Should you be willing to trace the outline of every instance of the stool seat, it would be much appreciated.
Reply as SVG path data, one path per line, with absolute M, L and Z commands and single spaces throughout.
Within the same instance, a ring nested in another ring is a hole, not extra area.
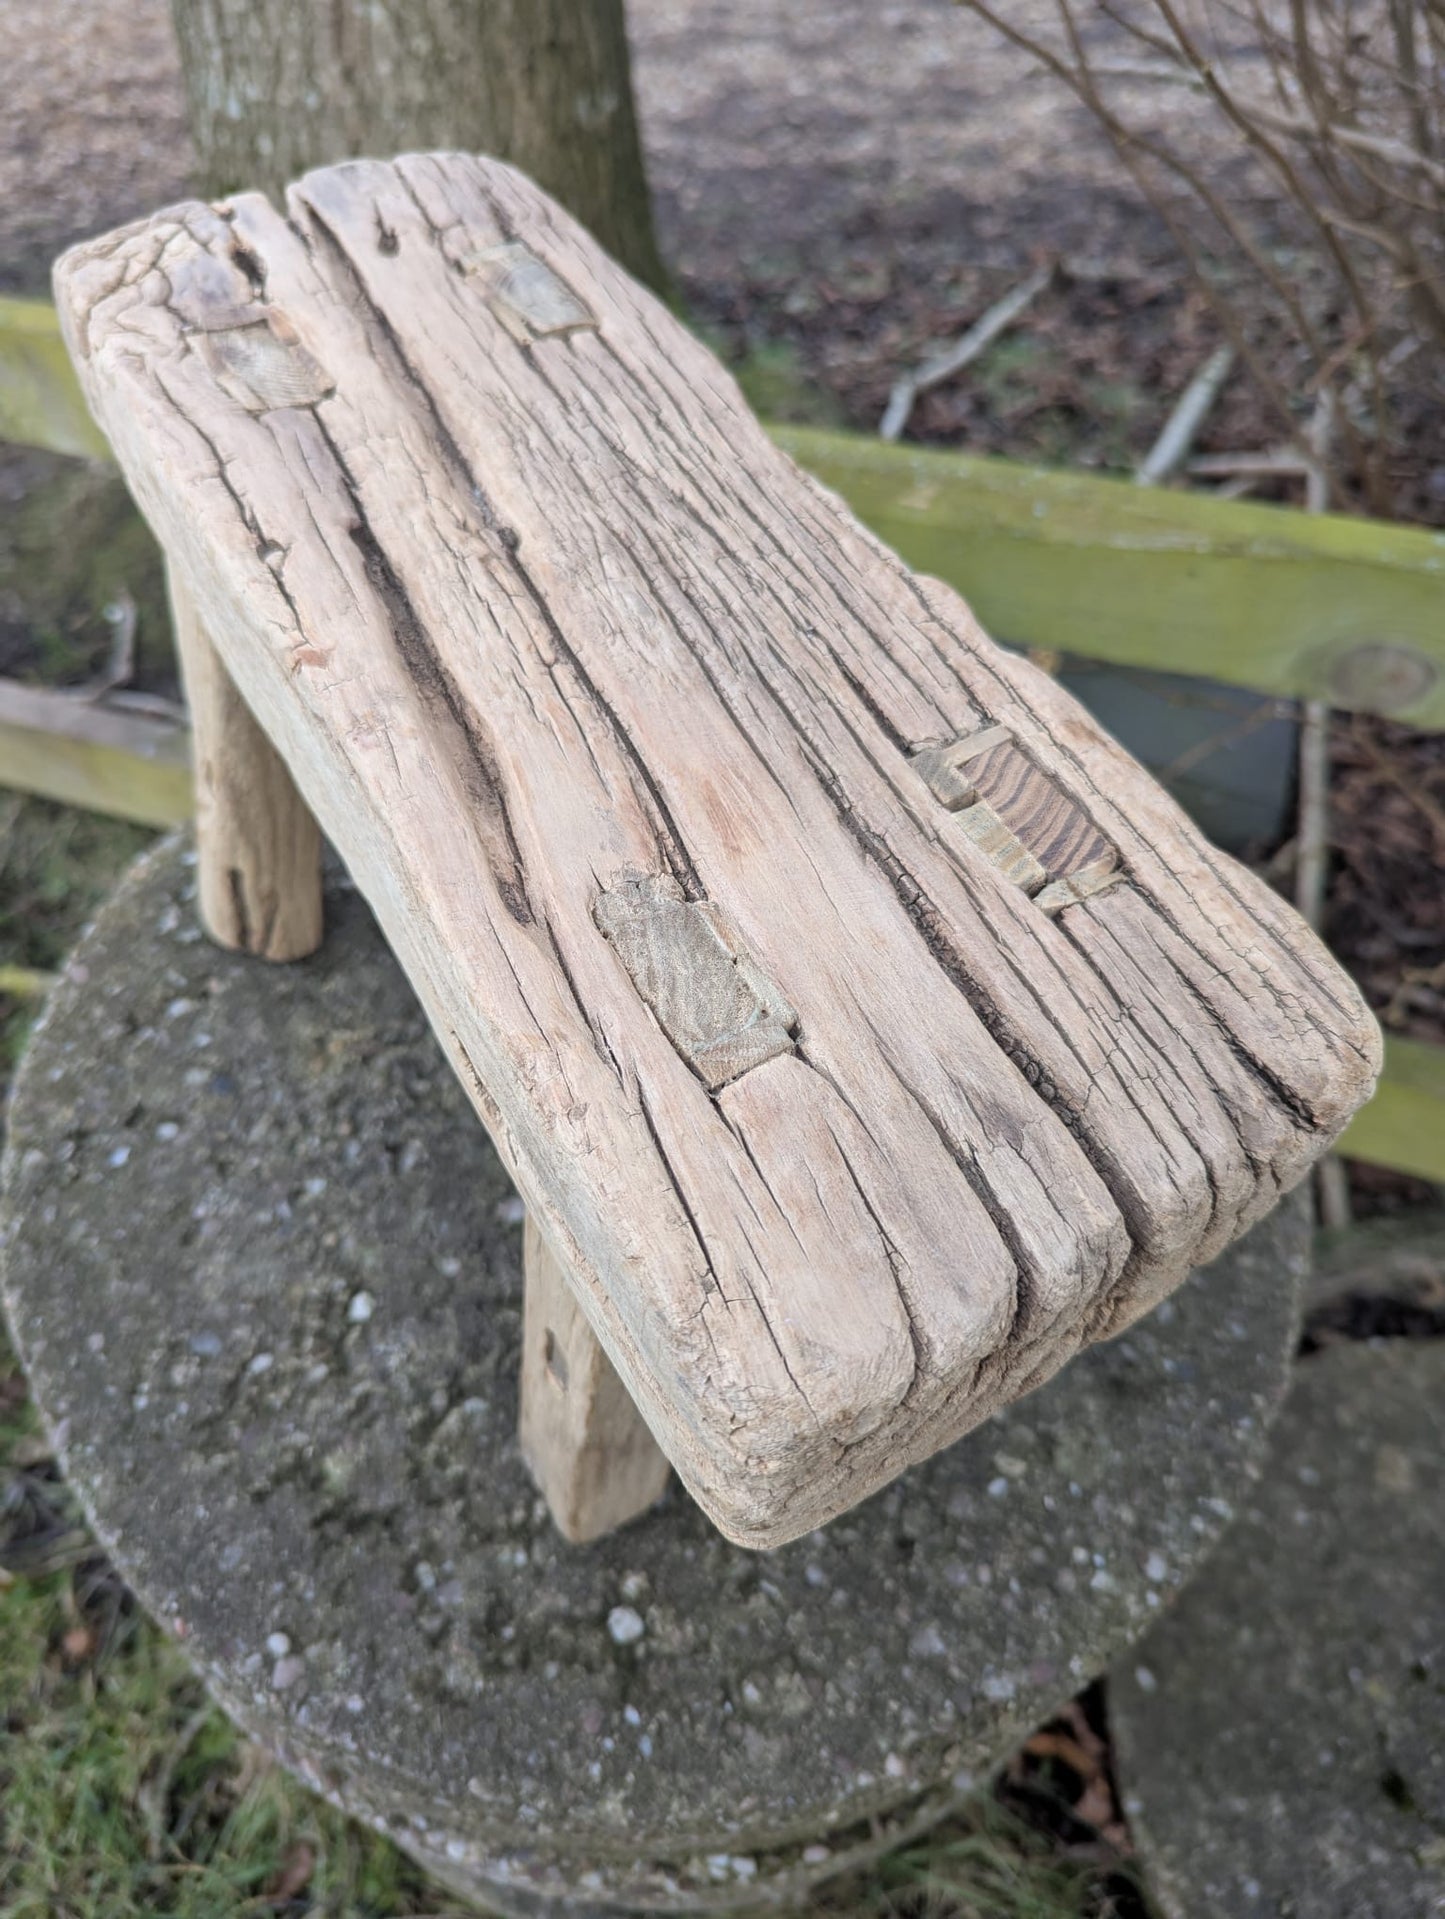
M 63 321 L 91 404 L 227 674 L 371 905 L 552 1254 L 651 1430 L 709 1516 L 735 1541 L 769 1547 L 823 1523 L 1131 1320 L 1260 1217 L 1328 1146 L 1374 1083 L 1379 1034 L 1353 985 L 1295 914 L 1258 879 L 1210 847 L 1153 781 L 1048 677 L 986 639 L 956 594 L 908 571 L 770 443 L 716 359 L 531 182 L 497 162 L 447 154 L 347 164 L 306 176 L 280 214 L 258 196 L 183 205 L 66 254 L 55 274 Z

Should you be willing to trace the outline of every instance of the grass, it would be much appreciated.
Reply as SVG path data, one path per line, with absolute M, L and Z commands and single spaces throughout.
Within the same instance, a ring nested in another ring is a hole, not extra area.
M 792 340 L 760 338 L 742 345 L 725 329 L 694 321 L 694 331 L 725 362 L 754 413 L 767 420 L 838 429 L 847 423 L 844 409 L 838 398 L 811 373 L 798 346 Z
M 318 1801 L 244 1739 L 208 1701 L 178 1648 L 145 1618 L 91 1539 L 51 1461 L 13 1355 L 0 1346 L 0 1771 L 0 1913 L 37 1919 L 116 1919 L 155 1914 L 187 1919 L 284 1912 L 348 1919 L 441 1913 L 448 1903 L 398 1851 Z
M 0 672 L 35 683 L 75 686 L 104 667 L 115 637 L 105 612 L 118 601 L 128 601 L 134 613 L 134 682 L 155 691 L 170 691 L 175 681 L 161 555 L 117 472 L 96 463 L 0 445 Z
M 284 1773 L 210 1705 L 180 1651 L 145 1618 L 93 1542 L 54 1466 L 13 1356 L 0 1342 L 0 1860 L 0 1911 L 10 1919 L 135 1919 L 144 1914 L 205 1919 L 271 1914 L 322 1919 L 386 1919 L 455 1913 L 456 1907 L 388 1842 L 345 1819 Z M 1045 1836 L 989 1798 L 965 1818 L 822 1895 L 814 1919 L 1095 1919 L 1144 1911 L 1123 1880 L 1091 1858 L 1069 1859 Z
M 1094 1866 L 1062 1857 L 1050 1839 L 990 1798 L 981 1798 L 969 1814 L 881 1861 L 870 1873 L 822 1893 L 810 1919 L 1112 1919 L 1112 1915 L 1147 1914 L 1136 1888 L 1119 1873 L 1103 1875 Z
M 790 341 L 773 341 L 756 344 L 731 368 L 751 409 L 761 418 L 822 427 L 840 427 L 845 423 L 841 405 L 831 393 L 810 375 L 798 348 Z
M 148 829 L 0 791 L 0 1091 L 8 1079 L 37 1006 L 35 982 L 24 975 L 56 969 L 87 920 L 123 869 L 154 837 Z M 7 976 L 7 968 L 19 969 L 19 977 Z
M 388 1843 L 340 1816 L 277 1767 L 212 1708 L 178 1648 L 146 1620 L 92 1538 L 50 1455 L 17 1363 L 0 1336 L 0 1916 L 29 1919 L 217 1919 L 266 1914 L 323 1919 L 392 1919 L 457 1912 L 445 1895 Z M 816 1919 L 1097 1919 L 1145 1911 L 1108 1849 L 1047 1835 L 987 1797 L 965 1819 L 819 1898 Z M 0 792 L 0 1089 L 4 1086 L 37 1003 L 33 979 L 5 998 L 3 968 L 53 971 L 126 864 L 151 840 L 145 830 Z

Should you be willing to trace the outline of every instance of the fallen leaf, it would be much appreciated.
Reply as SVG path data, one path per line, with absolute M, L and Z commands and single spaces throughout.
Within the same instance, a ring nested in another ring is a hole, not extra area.
M 298 1841 L 289 1850 L 279 1869 L 265 1889 L 263 1897 L 273 1906 L 282 1907 L 298 1897 L 308 1886 L 314 1874 L 317 1862 L 316 1851 L 307 1841 Z
M 1107 1827 L 1116 1822 L 1116 1810 L 1113 1793 L 1106 1777 L 1100 1772 L 1088 1784 L 1073 1808 L 1075 1816 L 1102 1833 Z
M 1101 1769 L 1098 1757 L 1086 1751 L 1079 1742 L 1068 1734 L 1046 1729 L 1030 1737 L 1024 1747 L 1025 1752 L 1034 1758 L 1059 1760 L 1077 1774 L 1086 1787 L 1097 1779 Z

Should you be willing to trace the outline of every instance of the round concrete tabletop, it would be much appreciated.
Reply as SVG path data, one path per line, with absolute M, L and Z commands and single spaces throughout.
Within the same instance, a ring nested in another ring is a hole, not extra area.
M 455 1887 L 521 1912 L 551 1897 L 657 1909 L 785 1901 L 825 1873 L 933 1819 L 1019 1736 L 1135 1640 L 1216 1539 L 1252 1474 L 1287 1377 L 1307 1238 L 1300 1208 L 1289 1205 L 1122 1339 L 1083 1355 L 1050 1385 L 816 1534 L 766 1556 L 727 1545 L 676 1487 L 643 1519 L 592 1547 L 568 1547 L 553 1531 L 514 1444 L 520 1317 L 520 1204 L 361 900 L 341 878 L 329 883 L 327 943 L 314 959 L 282 969 L 217 951 L 197 931 L 190 856 L 172 841 L 138 863 L 81 944 L 30 1047 L 13 1100 L 4 1207 L 4 1291 L 14 1331 L 72 1480 L 116 1562 L 242 1725 L 329 1796 L 389 1831 Z

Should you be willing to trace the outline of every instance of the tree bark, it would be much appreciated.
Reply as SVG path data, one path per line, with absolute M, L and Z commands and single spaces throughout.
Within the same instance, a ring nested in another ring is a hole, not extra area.
M 567 206 L 629 271 L 658 290 L 666 283 L 656 246 L 631 88 L 623 0 L 171 0 L 205 192 L 213 198 L 255 187 L 273 196 L 308 169 L 352 157 L 446 148 L 485 152 L 512 161 Z

